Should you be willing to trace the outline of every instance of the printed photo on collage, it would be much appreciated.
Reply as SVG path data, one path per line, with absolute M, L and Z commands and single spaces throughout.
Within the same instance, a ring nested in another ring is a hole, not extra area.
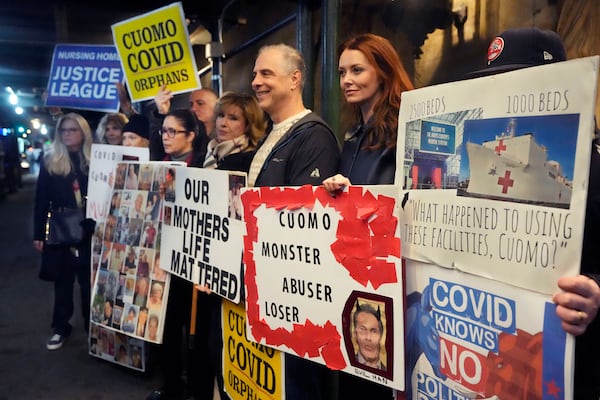
M 95 349 L 103 355 L 105 351 L 117 362 L 121 363 L 125 360 L 135 369 L 138 362 L 138 355 L 143 349 L 130 348 L 124 343 L 115 343 L 114 337 L 122 332 L 129 338 L 134 337 L 155 342 L 160 340 L 159 334 L 164 311 L 164 300 L 168 273 L 160 268 L 160 238 L 162 201 L 161 194 L 164 190 L 166 167 L 156 167 L 150 164 L 119 163 L 116 167 L 114 189 L 110 198 L 110 205 L 101 239 L 93 252 L 98 260 L 96 278 L 92 294 L 92 308 L 91 317 L 101 333 L 95 336 Z M 112 340 L 113 345 L 107 345 Z M 109 338 L 109 331 L 113 339 Z
M 142 341 L 114 331 L 107 329 L 100 325 L 92 324 L 91 326 L 89 340 L 89 353 L 98 357 L 127 367 L 143 371 L 145 370 L 145 361 L 144 346 Z

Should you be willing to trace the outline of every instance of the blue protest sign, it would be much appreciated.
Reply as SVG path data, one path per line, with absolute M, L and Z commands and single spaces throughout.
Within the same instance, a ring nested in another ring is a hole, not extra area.
M 60 44 L 55 47 L 47 90 L 46 106 L 52 106 L 99 111 L 113 112 L 119 110 L 119 99 L 115 83 L 123 81 L 123 73 L 116 48 L 111 45 L 82 45 Z

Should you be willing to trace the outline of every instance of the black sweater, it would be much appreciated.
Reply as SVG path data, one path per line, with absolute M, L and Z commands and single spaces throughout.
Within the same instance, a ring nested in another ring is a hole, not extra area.
M 307 184 L 315 186 L 321 185 L 323 180 L 337 173 L 340 155 L 338 144 L 334 134 L 322 119 L 312 111 L 293 125 L 281 138 L 267 157 L 258 175 L 255 183 L 255 187 L 268 186 L 299 186 Z M 265 141 L 266 136 L 259 142 L 259 147 Z
M 34 206 L 33 240 L 44 240 L 45 236 L 45 226 L 47 218 L 47 214 L 51 206 L 60 208 L 61 207 L 76 208 L 77 204 L 73 189 L 73 183 L 77 178 L 83 200 L 87 196 L 88 174 L 81 170 L 79 152 L 69 153 L 70 160 L 73 167 L 72 172 L 66 176 L 50 174 L 43 161 L 41 167 L 37 182 Z
M 396 151 L 395 147 L 390 149 L 384 146 L 375 150 L 363 150 L 366 124 L 361 124 L 349 132 L 343 146 L 340 168 L 340 173 L 348 178 L 353 185 L 359 185 L 393 184 L 396 166 Z

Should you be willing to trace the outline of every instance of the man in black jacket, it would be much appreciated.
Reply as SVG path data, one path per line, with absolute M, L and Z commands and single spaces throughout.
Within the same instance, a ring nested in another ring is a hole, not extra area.
M 302 55 L 295 49 L 287 45 L 279 44 L 264 47 L 260 49 L 254 66 L 252 86 L 260 106 L 271 118 L 273 126 L 260 143 L 251 164 L 248 179 L 250 186 L 281 186 L 320 185 L 324 178 L 334 175 L 337 171 L 340 157 L 338 143 L 333 133 L 323 120 L 313 112 L 305 108 L 302 97 L 305 73 L 305 65 Z M 286 396 L 287 400 L 313 399 L 317 400 L 325 397 L 326 383 L 328 372 L 327 368 L 295 356 L 286 354 L 285 365 L 285 374 Z
M 304 83 L 305 65 L 301 54 L 295 49 L 286 45 L 280 44 L 262 47 L 255 62 L 252 85 L 260 106 L 271 118 L 273 125 L 271 129 L 259 144 L 258 148 L 251 164 L 249 175 L 250 186 L 279 186 L 320 185 L 323 179 L 337 172 L 339 160 L 339 149 L 337 141 L 331 130 L 317 114 L 305 108 L 302 98 L 302 90 Z

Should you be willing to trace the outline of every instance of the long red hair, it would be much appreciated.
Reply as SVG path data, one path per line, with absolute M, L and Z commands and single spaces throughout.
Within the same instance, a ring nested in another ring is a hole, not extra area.
M 374 34 L 366 33 L 352 37 L 339 46 L 338 57 L 346 50 L 357 50 L 363 53 L 369 62 L 375 69 L 378 77 L 381 81 L 382 96 L 374 106 L 373 122 L 366 133 L 365 148 L 373 150 L 383 147 L 392 148 L 396 146 L 397 138 L 398 116 L 401 100 L 401 95 L 403 91 L 414 89 L 414 86 L 394 47 L 386 38 Z M 360 108 L 356 103 L 353 107 L 356 123 L 360 123 L 362 118 Z

